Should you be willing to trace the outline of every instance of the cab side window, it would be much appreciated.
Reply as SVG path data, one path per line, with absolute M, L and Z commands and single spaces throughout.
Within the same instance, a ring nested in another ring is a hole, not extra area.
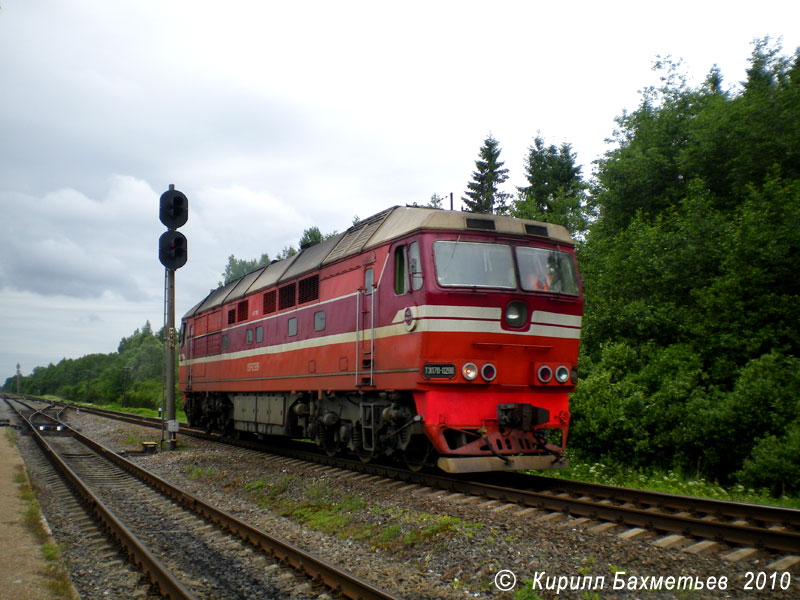
M 422 288 L 423 282 L 423 277 L 419 243 L 415 241 L 409 245 L 408 256 L 408 262 L 412 289 L 416 291 Z
M 415 241 L 407 245 L 398 246 L 395 250 L 394 257 L 395 274 L 394 281 L 396 294 L 399 295 L 422 289 L 423 281 L 422 267 L 419 243 Z
M 394 257 L 395 275 L 394 281 L 395 293 L 398 295 L 404 294 L 409 291 L 408 286 L 408 255 L 407 246 L 403 245 L 396 248 Z

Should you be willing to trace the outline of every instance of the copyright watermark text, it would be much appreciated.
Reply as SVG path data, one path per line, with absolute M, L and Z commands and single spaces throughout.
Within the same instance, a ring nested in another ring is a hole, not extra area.
M 728 576 L 667 575 L 630 575 L 620 569 L 611 576 L 599 575 L 549 575 L 544 571 L 535 572 L 533 578 L 523 584 L 535 591 L 544 590 L 553 592 L 557 595 L 563 592 L 580 591 L 623 590 L 645 592 L 664 590 L 671 591 L 724 591 L 729 589 Z M 784 591 L 792 587 L 793 579 L 789 572 L 768 573 L 764 572 L 748 572 L 743 582 L 735 584 L 745 590 L 779 590 Z M 504 569 L 497 572 L 494 578 L 495 587 L 502 592 L 513 591 L 517 585 L 517 575 L 510 570 Z

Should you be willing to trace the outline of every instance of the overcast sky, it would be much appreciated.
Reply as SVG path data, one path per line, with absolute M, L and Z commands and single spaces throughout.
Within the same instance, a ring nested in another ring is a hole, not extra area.
M 658 81 L 651 68 L 657 54 L 683 58 L 688 75 L 699 83 L 716 63 L 729 87 L 743 80 L 755 37 L 783 38 L 784 53 L 790 55 L 800 44 L 800 3 L 787 1 L 733 2 L 581 2 L 441 1 L 204 2 L 198 1 L 2 0 L 0 8 L 0 382 L 13 374 L 18 361 L 26 375 L 36 366 L 95 352 L 115 352 L 119 340 L 149 320 L 156 331 L 163 323 L 163 269 L 157 258 L 159 196 L 172 183 L 189 197 L 188 262 L 177 274 L 177 318 L 215 287 L 230 254 L 249 259 L 296 244 L 304 229 L 316 225 L 325 233 L 347 229 L 356 215 L 363 218 L 395 204 L 427 203 L 433 193 L 455 196 L 457 210 L 483 140 L 490 133 L 499 141 L 510 178 L 506 192 L 522 184 L 524 157 L 538 131 L 548 144 L 570 142 L 587 177 L 614 129 L 614 117 L 639 105 L 639 90 Z

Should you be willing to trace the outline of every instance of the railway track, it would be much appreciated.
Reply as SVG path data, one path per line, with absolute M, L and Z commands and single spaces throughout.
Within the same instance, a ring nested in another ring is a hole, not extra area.
M 678 545 L 696 553 L 713 550 L 732 550 L 730 559 L 747 558 L 761 551 L 774 555 L 773 565 L 778 569 L 800 564 L 800 510 L 735 503 L 620 488 L 511 473 L 465 478 L 434 473 L 415 473 L 395 467 L 334 458 L 305 450 L 273 449 L 272 451 L 315 463 L 403 481 L 417 486 L 480 497 L 489 501 L 542 511 L 573 518 L 577 524 L 595 524 L 618 525 L 627 528 L 630 538 L 646 532 L 662 537 L 658 543 L 664 548 Z
M 26 453 L 26 469 L 34 486 L 40 490 L 47 489 L 46 494 L 38 493 L 37 499 L 43 511 L 49 506 L 57 506 L 57 512 L 51 514 L 49 523 L 59 528 L 59 545 L 62 556 L 68 556 L 75 572 L 85 575 L 72 581 L 81 597 L 102 597 L 104 592 L 110 597 L 127 597 L 151 600 L 162 597 L 151 592 L 151 583 L 127 558 L 118 545 L 109 537 L 99 521 L 94 519 L 89 509 L 42 452 Z M 25 436 L 18 436 L 17 443 L 21 448 L 29 445 Z M 20 423 L 19 419 L 5 419 L 7 425 Z M 102 570 L 92 570 L 93 565 L 99 562 L 103 564 Z M 0 402 L 0 412 L 7 407 Z M 8 410 L 3 413 L 10 416 L 14 413 Z
M 161 596 L 176 599 L 287 597 L 287 582 L 280 572 L 285 572 L 284 563 L 294 567 L 307 582 L 305 590 L 308 597 L 317 597 L 320 592 L 311 587 L 310 582 L 343 597 L 387 600 L 397 597 L 302 550 L 258 530 L 172 486 L 65 425 L 52 410 L 38 410 L 10 402 L 29 426 L 39 445 L 77 493 L 104 530 L 108 531 L 127 555 L 148 577 Z M 294 597 L 303 587 L 303 583 L 290 585 Z
M 690 497 L 513 473 L 490 473 L 467 478 L 439 473 L 413 472 L 396 467 L 327 456 L 301 446 L 275 448 L 248 441 L 226 439 L 225 442 L 256 449 L 267 449 L 272 452 L 319 464 L 393 479 L 421 486 L 474 496 L 527 508 L 553 512 L 584 522 L 612 524 L 628 528 L 631 538 L 647 532 L 662 538 L 658 542 L 664 547 L 677 545 L 693 552 L 730 551 L 731 560 L 750 557 L 759 552 L 766 552 L 774 556 L 773 565 L 786 568 L 800 563 L 800 510 Z M 181 433 L 207 439 L 223 441 L 220 436 L 182 426 Z M 122 420 L 152 427 L 160 427 L 161 421 L 156 419 L 140 419 L 131 415 L 124 415 Z M 118 418 L 119 413 L 96 411 L 105 416 Z

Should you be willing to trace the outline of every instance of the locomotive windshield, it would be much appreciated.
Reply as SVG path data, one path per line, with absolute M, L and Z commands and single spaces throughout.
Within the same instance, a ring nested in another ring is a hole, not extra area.
M 436 241 L 434 245 L 434 256 L 438 283 L 443 286 L 460 286 L 517 289 L 517 271 L 522 289 L 526 291 L 535 291 L 574 295 L 579 295 L 579 285 L 574 259 L 570 253 L 552 249 L 518 246 L 513 254 L 511 246 L 500 244 L 448 241 Z M 516 256 L 518 271 L 514 267 L 514 256 Z
M 579 284 L 574 260 L 571 254 L 561 251 L 542 248 L 523 247 L 516 247 L 516 254 L 520 275 L 522 288 L 527 291 L 544 291 L 572 295 L 579 295 Z
M 461 286 L 503 288 L 513 289 L 517 287 L 511 248 L 507 245 L 451 241 L 438 241 L 433 244 L 438 283 L 443 286 Z

